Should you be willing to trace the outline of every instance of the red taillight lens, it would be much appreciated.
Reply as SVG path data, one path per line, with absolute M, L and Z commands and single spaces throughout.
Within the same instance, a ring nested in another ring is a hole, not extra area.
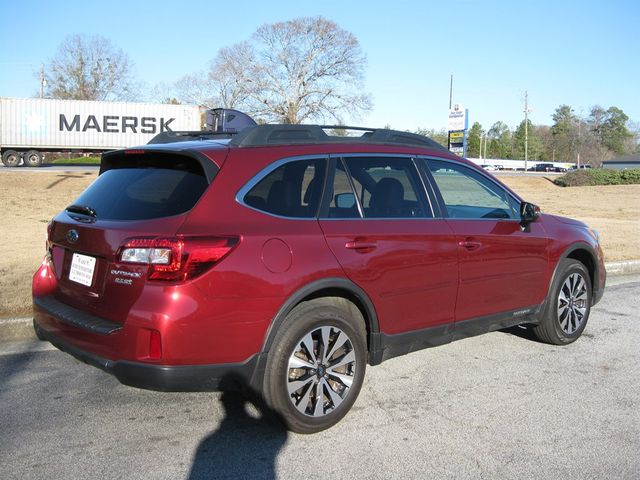
M 129 240 L 119 249 L 118 258 L 120 262 L 125 263 L 145 264 L 149 266 L 148 279 L 154 280 L 180 282 L 192 279 L 202 274 L 221 260 L 236 246 L 239 241 L 237 237 L 181 237 L 177 238 L 138 238 Z

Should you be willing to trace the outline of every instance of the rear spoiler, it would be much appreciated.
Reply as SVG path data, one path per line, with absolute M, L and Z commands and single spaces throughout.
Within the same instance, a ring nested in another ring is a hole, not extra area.
M 209 185 L 220 169 L 212 159 L 197 151 L 188 149 L 179 150 L 173 149 L 136 147 L 132 149 L 118 150 L 102 153 L 99 175 L 109 170 L 124 168 L 166 168 L 189 171 L 196 173 L 204 173 Z

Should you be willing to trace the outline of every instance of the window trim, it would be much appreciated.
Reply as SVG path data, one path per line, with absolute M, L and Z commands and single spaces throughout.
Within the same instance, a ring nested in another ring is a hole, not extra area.
M 345 161 L 344 157 L 338 157 L 334 165 L 334 176 L 333 180 L 335 181 L 335 173 L 337 169 L 339 162 L 343 168 L 349 184 L 355 199 L 359 216 L 358 220 L 359 219 L 365 219 L 364 208 L 362 204 L 361 200 L 357 192 L 355 184 L 347 163 Z M 329 205 L 331 201 L 329 198 Z

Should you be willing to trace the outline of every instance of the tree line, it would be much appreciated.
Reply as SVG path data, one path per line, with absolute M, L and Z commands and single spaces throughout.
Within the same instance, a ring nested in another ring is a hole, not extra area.
M 612 106 L 606 109 L 600 106 L 593 106 L 585 117 L 577 115 L 571 106 L 564 104 L 557 107 L 552 116 L 553 124 L 549 126 L 543 125 L 534 125 L 527 119 L 528 159 L 534 161 L 549 161 L 588 164 L 598 166 L 605 160 L 618 156 L 640 153 L 639 129 L 631 123 L 622 109 Z M 467 141 L 467 157 L 476 158 L 525 159 L 525 120 L 513 131 L 502 121 L 495 122 L 487 131 L 476 121 L 469 130 Z
M 296 123 L 329 121 L 340 125 L 345 114 L 352 118 L 361 116 L 371 110 L 371 96 L 363 90 L 366 58 L 356 37 L 333 22 L 322 17 L 307 17 L 260 26 L 248 40 L 220 49 L 205 70 L 184 76 L 172 85 L 160 84 L 148 89 L 134 78 L 131 62 L 126 53 L 104 37 L 77 35 L 67 37 L 42 73 L 48 98 L 93 100 L 147 100 L 239 109 L 264 122 Z M 586 116 L 577 115 L 570 105 L 560 105 L 553 114 L 551 126 L 527 124 L 529 160 L 590 163 L 595 166 L 614 156 L 640 152 L 638 125 L 631 123 L 622 109 L 613 106 L 606 109 L 594 105 Z M 467 157 L 523 159 L 525 155 L 525 121 L 521 122 L 513 132 L 503 121 L 497 121 L 487 129 L 476 121 L 468 132 Z M 446 146 L 448 133 L 444 130 L 421 130 L 416 133 L 426 134 Z

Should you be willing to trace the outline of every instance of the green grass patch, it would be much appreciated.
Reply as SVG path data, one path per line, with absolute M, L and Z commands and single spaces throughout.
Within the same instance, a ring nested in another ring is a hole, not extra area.
M 100 165 L 101 157 L 97 156 L 85 157 L 82 156 L 78 157 L 73 157 L 69 158 L 65 157 L 60 157 L 54 158 L 47 163 L 58 165 Z
M 572 171 L 554 180 L 555 184 L 563 187 L 580 186 L 617 185 L 640 184 L 640 167 L 633 169 L 620 170 L 598 169 L 588 169 Z

